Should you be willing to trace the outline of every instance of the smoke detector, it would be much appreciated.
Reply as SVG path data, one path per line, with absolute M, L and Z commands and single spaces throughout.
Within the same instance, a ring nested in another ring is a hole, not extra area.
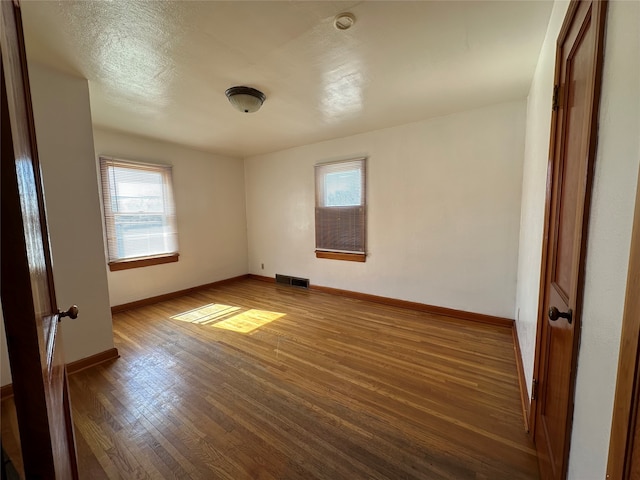
M 341 30 L 346 30 L 352 27 L 355 23 L 356 18 L 353 14 L 348 12 L 344 12 L 337 15 L 334 20 L 334 25 L 336 29 Z

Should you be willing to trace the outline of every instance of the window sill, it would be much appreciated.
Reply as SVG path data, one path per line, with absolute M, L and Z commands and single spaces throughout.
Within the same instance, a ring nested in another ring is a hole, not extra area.
M 124 270 L 168 263 L 177 262 L 179 257 L 178 253 L 174 254 L 140 258 L 136 259 L 111 262 L 108 263 L 110 271 L 115 271 Z
M 349 253 L 335 252 L 323 251 L 315 250 L 316 258 L 330 259 L 337 260 L 349 261 L 360 262 L 366 262 L 366 253 Z

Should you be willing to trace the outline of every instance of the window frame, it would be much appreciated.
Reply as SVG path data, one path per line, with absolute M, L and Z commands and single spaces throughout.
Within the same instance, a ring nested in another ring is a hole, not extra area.
M 117 271 L 175 262 L 179 261 L 179 246 L 177 236 L 177 223 L 175 211 L 175 199 L 173 193 L 173 169 L 172 165 L 136 161 L 101 155 L 99 159 L 99 172 L 101 192 L 102 213 L 105 237 L 105 253 L 110 271 Z M 164 207 L 162 213 L 163 221 L 168 223 L 170 227 L 170 235 L 174 236 L 174 248 L 167 252 L 133 257 L 118 257 L 117 252 L 112 251 L 116 240 L 115 227 L 115 214 L 112 209 L 111 180 L 107 172 L 110 167 L 116 167 L 155 172 L 162 174 Z
M 314 166 L 315 180 L 315 229 L 316 245 L 315 252 L 316 258 L 360 262 L 366 262 L 367 252 L 367 178 L 367 157 L 356 157 L 342 160 L 319 163 Z M 319 218 L 322 214 L 321 210 L 335 210 L 334 215 L 349 208 L 361 209 L 361 213 L 351 214 L 352 219 L 356 218 L 356 224 L 353 228 L 361 229 L 358 235 L 355 231 L 350 233 L 354 242 L 356 237 L 361 236 L 361 247 L 353 250 L 334 248 L 320 247 L 319 243 L 326 241 L 320 239 L 319 229 L 324 227 L 319 223 L 323 221 L 326 229 L 326 221 Z M 328 206 L 324 203 L 324 187 L 327 174 L 339 172 L 339 165 L 349 166 L 349 164 L 359 164 L 361 187 L 360 205 Z

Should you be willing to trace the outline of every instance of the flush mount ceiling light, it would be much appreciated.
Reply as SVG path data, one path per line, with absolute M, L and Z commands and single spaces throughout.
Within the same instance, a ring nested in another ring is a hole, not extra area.
M 351 13 L 345 12 L 337 15 L 334 20 L 334 25 L 336 29 L 341 30 L 346 30 L 352 27 L 355 23 L 355 16 Z
M 244 113 L 252 113 L 259 110 L 266 98 L 266 96 L 260 91 L 250 87 L 242 86 L 235 86 L 226 90 L 225 93 L 231 104 L 238 110 Z

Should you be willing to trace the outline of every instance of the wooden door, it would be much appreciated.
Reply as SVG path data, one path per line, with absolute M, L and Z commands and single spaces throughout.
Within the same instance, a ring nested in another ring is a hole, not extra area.
M 58 312 L 54 289 L 40 169 L 37 154 L 20 11 L 17 2 L 0 1 L 2 82 L 1 131 L 1 200 L 0 223 L 1 285 L 0 289 L 24 469 L 27 478 L 60 479 L 78 479 L 73 430 L 61 338 L 58 334 L 58 323 L 61 316 Z
M 543 259 L 542 299 L 540 306 L 535 379 L 539 393 L 533 405 L 535 415 L 533 426 L 542 479 L 558 479 L 566 477 L 571 436 L 577 354 L 579 346 L 584 264 L 591 188 L 595 152 L 602 57 L 602 40 L 606 2 L 594 1 L 572 1 L 558 39 L 556 61 L 556 84 L 554 98 L 547 197 L 547 221 Z

